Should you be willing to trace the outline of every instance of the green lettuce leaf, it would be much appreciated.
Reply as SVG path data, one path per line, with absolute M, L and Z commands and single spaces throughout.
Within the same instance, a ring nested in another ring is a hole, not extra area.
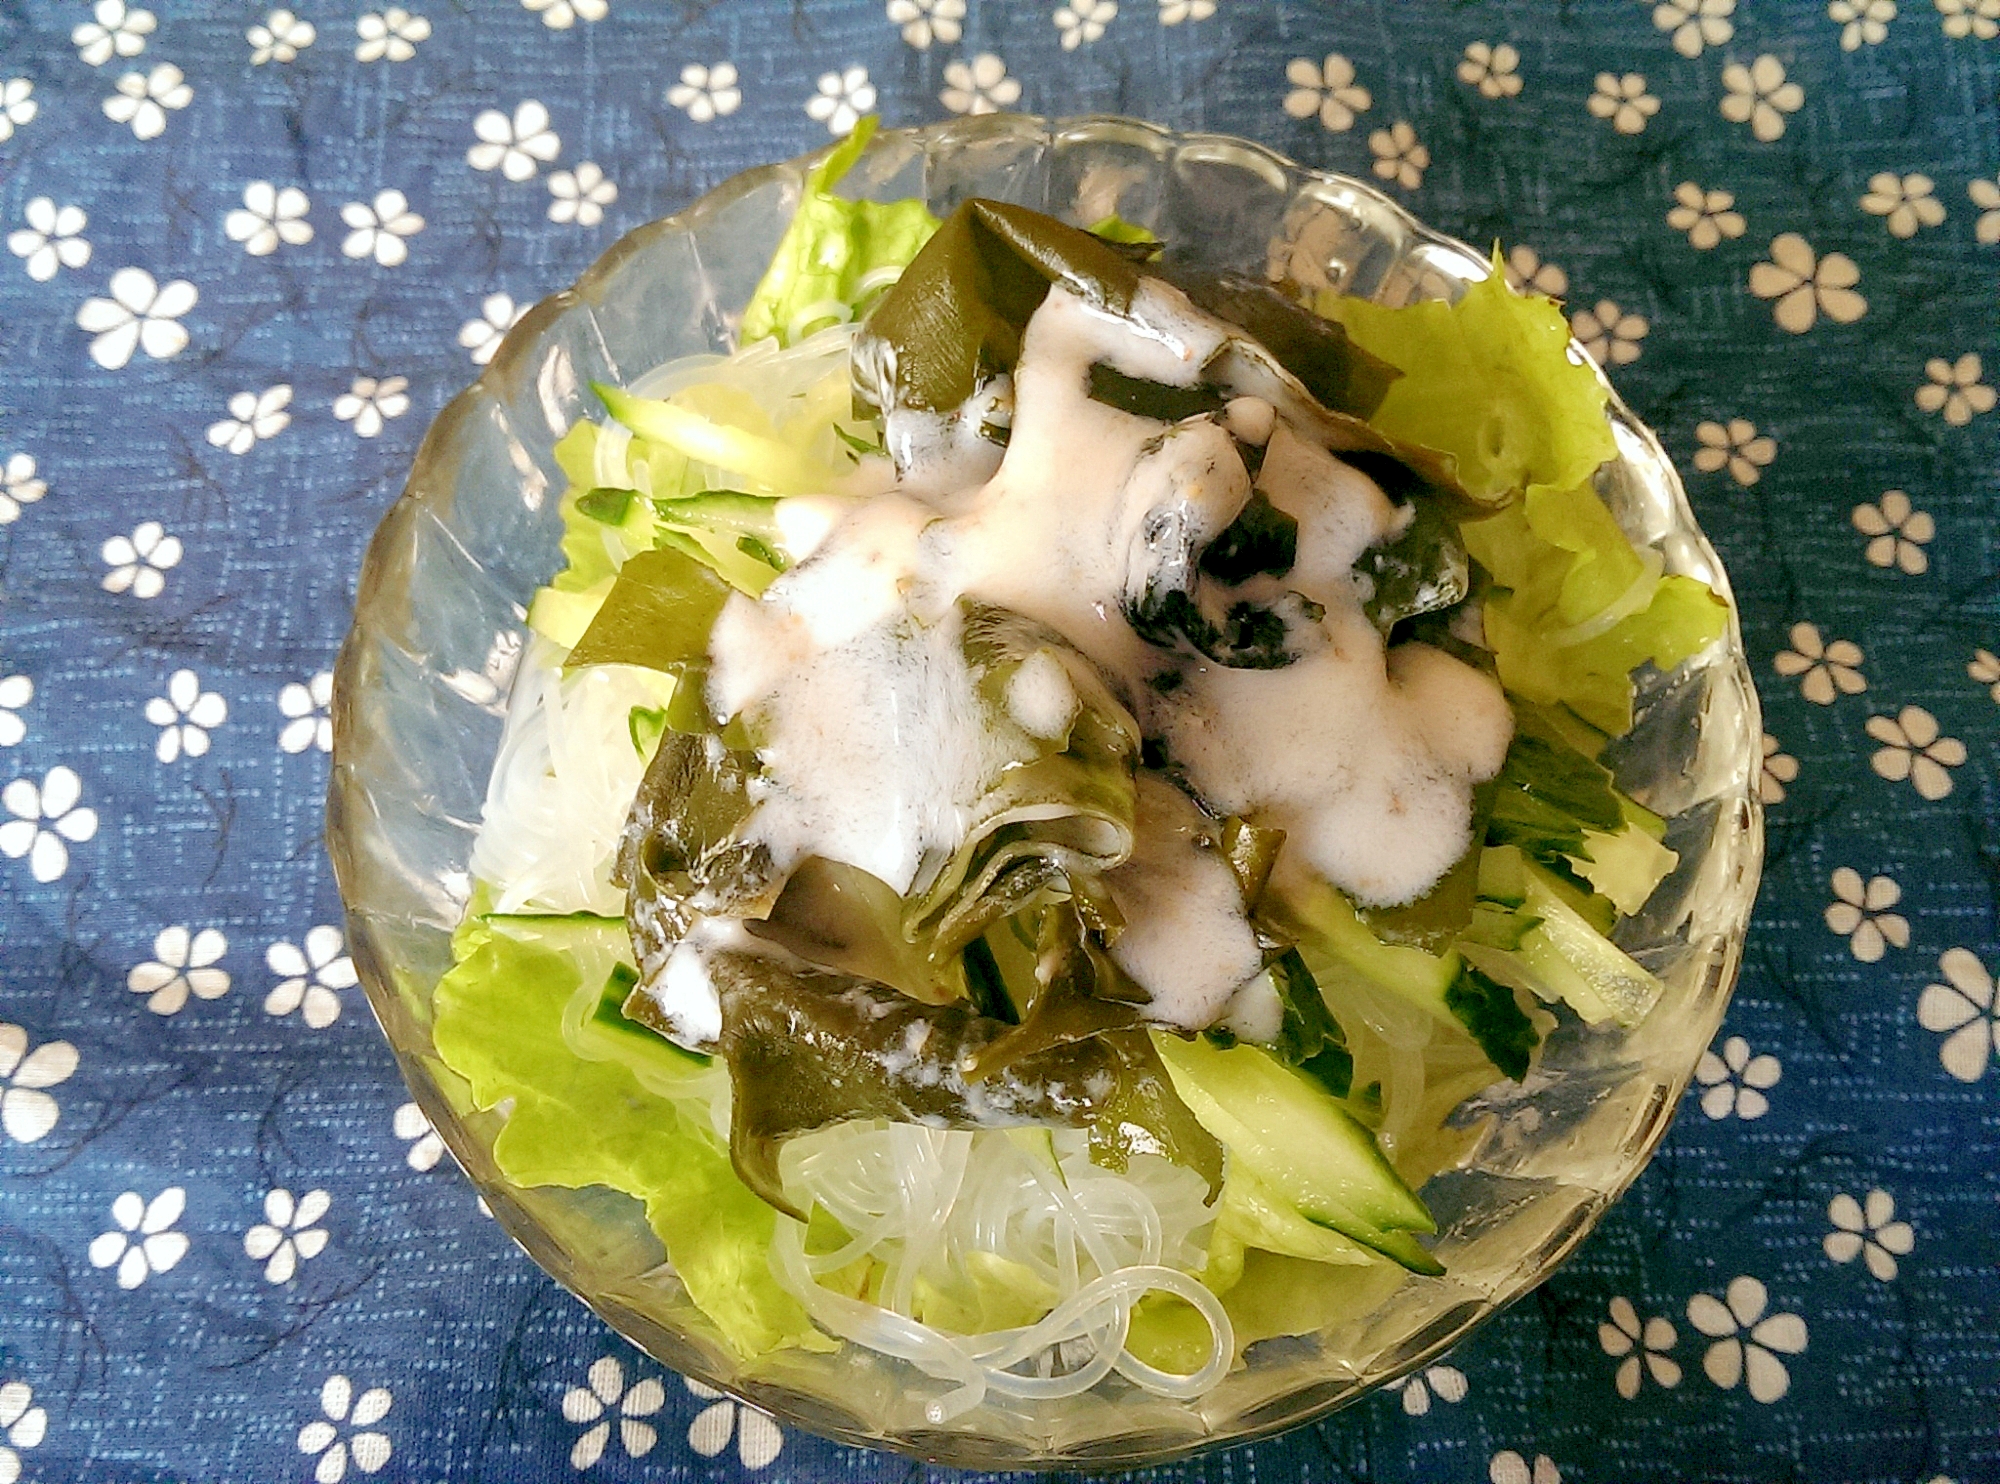
M 919 199 L 882 203 L 848 200 L 833 194 L 833 188 L 862 156 L 880 121 L 873 115 L 863 118 L 846 140 L 807 176 L 798 210 L 744 311 L 739 338 L 745 343 L 774 337 L 787 346 L 826 325 L 856 318 L 876 285 L 867 282 L 884 271 L 905 267 L 939 225 Z
M 1508 287 L 1497 250 L 1491 275 L 1470 287 L 1455 305 L 1433 300 L 1393 309 L 1323 290 L 1314 301 L 1319 312 L 1343 325 L 1358 345 L 1402 371 L 1369 421 L 1383 432 L 1454 456 L 1458 479 L 1473 498 L 1490 503 L 1537 484 L 1567 488 L 1584 482 L 1616 451 L 1604 410 L 1608 396 L 1594 369 L 1569 360 L 1570 328 L 1559 307 L 1546 297 L 1520 295 Z
M 694 1301 L 740 1354 L 750 1357 L 787 1345 L 825 1346 L 798 1304 L 776 1285 L 766 1257 L 776 1214 L 738 1181 L 718 1140 L 666 1099 L 646 1090 L 628 1067 L 616 1061 L 587 1061 L 563 1049 L 563 1013 L 581 984 L 584 955 L 554 938 L 494 931 L 483 926 L 463 936 L 463 959 L 437 986 L 434 1040 L 445 1063 L 469 1082 L 476 1106 L 489 1109 L 510 1098 L 514 1105 L 494 1145 L 495 1162 L 507 1177 L 522 1186 L 608 1187 L 637 1198 Z M 622 955 L 622 922 L 570 923 L 569 933 L 594 932 Z

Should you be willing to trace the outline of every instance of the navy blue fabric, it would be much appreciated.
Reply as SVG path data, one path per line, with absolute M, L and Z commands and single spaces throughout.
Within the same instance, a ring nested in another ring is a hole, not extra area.
M 324 674 L 346 625 L 358 558 L 432 415 L 473 376 L 480 326 L 567 284 L 617 236 L 747 166 L 801 152 L 871 106 L 898 124 L 990 102 L 1052 112 L 1117 111 L 1253 137 L 1311 163 L 1378 177 L 1439 228 L 1516 247 L 1516 270 L 1567 299 L 1580 333 L 1685 470 L 1698 512 L 1733 574 L 1767 715 L 1771 856 L 1739 994 L 1659 1159 L 1563 1272 L 1420 1380 L 1290 1436 L 1156 1472 L 1161 1480 L 2000 1480 L 2000 1094 L 1992 975 L 2000 969 L 2000 338 L 2000 0 L 1361 1 L 1323 7 L 1252 0 L 796 0 L 556 0 L 550 7 L 414 0 L 423 21 L 368 22 L 358 0 L 301 0 L 297 17 L 215 0 L 154 0 L 150 26 L 114 1 L 18 0 L 0 17 L 0 427 L 0 1407 L 0 1481 L 631 1478 L 903 1479 L 905 1461 L 827 1445 L 693 1391 L 614 1337 L 509 1246 L 410 1109 L 345 961 L 322 834 Z

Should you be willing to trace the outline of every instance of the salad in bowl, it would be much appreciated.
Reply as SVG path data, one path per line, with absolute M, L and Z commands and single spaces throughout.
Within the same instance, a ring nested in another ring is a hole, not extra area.
M 418 1089 L 514 1235 L 593 1305 L 661 1357 L 819 1430 L 960 1462 L 1133 1461 L 1285 1425 L 1423 1361 L 1559 1260 L 1645 1159 L 1727 995 L 1755 877 L 1754 722 L 1726 589 L 1661 458 L 1572 343 L 1560 307 L 1409 234 L 1371 299 L 1340 260 L 1295 271 L 1347 184 L 1316 178 L 1242 260 L 1119 195 L 1025 200 L 1019 171 L 898 195 L 885 164 L 950 154 L 950 133 L 877 139 L 871 121 L 802 171 L 757 275 L 700 349 L 637 366 L 579 355 L 560 318 L 515 333 L 561 343 L 529 379 L 548 443 L 511 463 L 544 563 L 495 547 L 510 617 L 483 672 L 438 670 L 436 688 L 496 720 L 451 765 L 477 791 L 407 926 L 432 933 L 421 964 L 363 954 L 364 977 Z M 372 654 L 367 597 L 342 673 L 333 841 L 361 941 L 370 939 L 365 845 L 388 834 L 355 695 L 400 689 Z M 1171 138 L 1136 126 L 997 121 L 962 138 L 1160 146 Z M 370 575 L 408 547 L 392 515 Z

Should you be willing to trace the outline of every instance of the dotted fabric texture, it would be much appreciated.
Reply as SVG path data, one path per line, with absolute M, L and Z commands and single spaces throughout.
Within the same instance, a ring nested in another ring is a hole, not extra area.
M 1162 1481 L 2000 1481 L 2000 917 L 2000 0 L 1351 0 L 1321 6 L 1245 0 L 450 0 L 297 0 L 297 13 L 217 0 L 16 0 L 0 18 L 0 826 L 0 1481 L 908 1479 L 906 1460 L 828 1445 L 684 1383 L 612 1335 L 501 1237 L 405 1096 L 348 965 L 322 840 L 327 686 L 366 536 L 394 497 L 424 429 L 518 309 L 568 284 L 623 231 L 678 208 L 737 170 L 813 148 L 871 109 L 900 124 L 978 108 L 1119 112 L 1256 139 L 1306 162 L 1376 178 L 1437 228 L 1509 248 L 1517 275 L 1565 298 L 1581 338 L 1672 452 L 1733 579 L 1765 708 L 1770 857 L 1739 992 L 1660 1157 L 1562 1272 L 1439 1365 L 1314 1427 L 1149 1474 Z

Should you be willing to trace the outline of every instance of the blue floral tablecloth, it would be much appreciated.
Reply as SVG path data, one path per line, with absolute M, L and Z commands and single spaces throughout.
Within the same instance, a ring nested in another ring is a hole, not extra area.
M 1735 579 L 1765 708 L 1770 861 L 1739 994 L 1657 1162 L 1563 1272 L 1443 1363 L 1321 1425 L 1154 1475 L 1224 1481 L 2000 1480 L 2000 414 L 2000 0 L 1349 0 L 1322 6 L 1242 0 L 441 0 L 375 1 L 14 0 L 0 11 L 0 968 L 0 1480 L 902 1480 L 923 1470 L 800 1435 L 660 1370 L 559 1291 L 500 1235 L 406 1096 L 356 988 L 321 840 L 330 678 L 360 552 L 432 415 L 471 378 L 521 308 L 569 282 L 616 237 L 748 165 L 801 152 L 874 109 L 897 123 L 981 110 L 1118 111 L 1256 138 L 1306 161 L 1379 178 L 1442 229 L 1508 244 L 1517 277 L 1567 300 L 1577 334 L 1668 444 Z

